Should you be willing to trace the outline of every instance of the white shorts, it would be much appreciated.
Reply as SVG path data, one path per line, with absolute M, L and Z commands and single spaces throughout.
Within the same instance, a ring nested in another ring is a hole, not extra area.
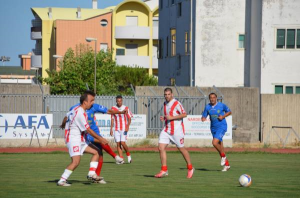
M 114 131 L 114 136 L 115 142 L 126 142 L 127 140 L 127 134 L 128 132 L 117 130 L 118 131 Z
M 68 142 L 67 145 L 67 147 L 69 151 L 70 157 L 81 155 L 83 155 L 83 154 L 85 150 L 88 146 L 89 145 L 85 142 Z
M 170 144 L 170 143 L 174 144 L 179 148 L 184 147 L 184 133 L 182 131 L 178 132 L 175 132 L 174 135 L 171 135 L 163 130 L 164 131 L 161 131 L 159 138 L 159 143 L 166 144 Z

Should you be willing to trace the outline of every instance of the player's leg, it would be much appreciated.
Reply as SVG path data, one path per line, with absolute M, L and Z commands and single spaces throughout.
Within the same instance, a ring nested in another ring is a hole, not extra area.
M 129 149 L 126 143 L 127 139 L 127 132 L 125 131 L 121 133 L 121 145 L 124 149 L 126 153 L 128 161 L 128 163 L 131 163 L 132 162 L 131 155 L 129 151 Z
M 184 146 L 184 135 L 183 131 L 179 131 L 181 130 L 178 131 L 177 130 L 173 136 L 171 136 L 171 141 L 175 143 L 178 149 L 181 153 L 187 164 L 188 174 L 187 173 L 187 178 L 192 178 L 193 174 L 195 169 L 193 168 L 189 153 Z
M 221 130 L 216 131 L 213 135 L 213 145 L 219 153 L 219 154 L 221 158 L 221 166 L 225 166 L 224 167 L 222 171 L 228 171 L 230 168 L 229 162 L 225 154 L 225 152 L 223 144 L 223 137 L 227 131 L 219 129 Z
M 158 178 L 164 177 L 168 175 L 167 161 L 167 157 L 166 150 L 167 147 L 170 142 L 169 134 L 163 131 L 160 134 L 159 139 L 159 143 L 158 147 L 160 155 L 161 163 L 161 170 L 157 175 L 156 173 L 155 177 Z
M 95 183 L 106 184 L 106 182 L 103 177 L 100 177 L 101 172 L 103 164 L 103 156 L 102 145 L 97 143 L 93 143 L 93 146 L 92 146 L 94 149 L 95 147 L 98 152 L 99 156 L 98 165 L 96 171 L 95 171 L 97 175 L 99 178 L 100 179 L 93 182 Z
M 114 132 L 114 137 L 115 141 L 117 144 L 117 150 L 119 155 L 119 159 L 120 157 L 121 161 L 116 161 L 116 164 L 123 164 L 124 162 L 123 157 L 123 153 L 121 145 L 121 135 L 120 131 L 116 130 Z
M 78 166 L 80 164 L 81 154 L 80 149 L 81 151 L 81 143 L 79 142 L 69 142 L 67 145 L 69 152 L 69 154 L 71 158 L 71 162 L 66 168 L 60 179 L 57 184 L 59 186 L 65 186 L 63 187 L 71 186 L 67 181 L 67 180 L 73 172 Z
M 92 157 L 90 163 L 90 167 L 87 178 L 90 180 L 100 180 L 101 178 L 96 174 L 96 170 L 98 166 L 99 156 L 98 150 L 92 147 L 95 147 L 91 145 L 92 146 L 87 146 L 85 150 L 83 151 L 86 153 L 92 154 Z

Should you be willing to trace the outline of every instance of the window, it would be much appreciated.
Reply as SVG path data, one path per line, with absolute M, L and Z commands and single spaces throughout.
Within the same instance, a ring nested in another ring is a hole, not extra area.
M 175 0 L 172 0 L 170 1 L 172 6 L 173 5 L 175 4 Z
M 119 56 L 124 56 L 125 54 L 125 49 L 119 48 L 117 48 L 116 51 L 116 55 Z
M 182 16 L 182 3 L 178 3 L 177 6 L 177 16 L 180 17 Z
M 108 44 L 106 43 L 101 43 L 100 46 L 100 50 L 104 50 L 102 51 L 107 52 L 108 46 Z
M 188 52 L 188 32 L 185 32 L 185 53 L 187 56 Z
M 159 21 L 158 17 L 153 17 L 153 27 L 158 27 L 159 25 Z
M 160 39 L 158 41 L 158 53 L 157 51 L 158 54 L 157 55 L 158 59 L 162 59 L 163 57 L 163 41 L 164 40 Z
M 238 48 L 240 49 L 244 49 L 245 47 L 245 35 L 243 34 L 239 34 L 238 41 Z
M 285 89 L 285 93 L 288 94 L 293 94 L 293 87 L 291 86 L 286 86 Z
M 300 86 L 296 86 L 295 92 L 296 94 L 300 94 Z
M 108 22 L 106 19 L 102 19 L 100 22 L 100 25 L 104 27 L 107 26 Z
M 171 86 L 175 86 L 176 84 L 176 82 L 175 78 L 170 78 L 170 84 Z
M 176 29 L 171 29 L 171 56 L 175 56 L 176 54 Z
M 165 0 L 160 0 L 159 2 L 159 6 L 161 10 L 163 7 L 163 1 Z
M 126 16 L 126 25 L 129 26 L 138 26 L 138 17 L 136 16 Z
M 275 94 L 283 94 L 283 86 L 277 85 L 275 87 Z
M 138 56 L 138 45 L 136 44 L 127 44 L 125 45 L 126 51 L 126 56 Z
M 277 29 L 276 34 L 276 49 L 300 49 L 300 29 Z
M 168 46 L 169 44 L 169 38 L 167 36 L 166 41 L 166 57 L 170 56 L 169 55 L 169 50 L 168 52 L 169 48 Z

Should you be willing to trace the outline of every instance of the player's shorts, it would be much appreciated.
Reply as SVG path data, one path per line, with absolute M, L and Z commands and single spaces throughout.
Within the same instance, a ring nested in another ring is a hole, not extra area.
M 127 133 L 128 133 L 127 131 L 115 130 L 114 132 L 114 136 L 115 142 L 126 142 L 127 140 Z
M 227 130 L 221 128 L 213 132 L 212 133 L 213 138 L 219 139 L 222 143 L 223 139 L 223 137 L 225 134 Z
M 184 134 L 182 130 L 179 131 L 179 130 L 174 133 L 174 135 L 171 135 L 163 130 L 164 131 L 161 131 L 159 138 L 159 143 L 166 144 L 170 144 L 170 143 L 174 144 L 179 148 L 185 147 L 184 146 Z
M 81 155 L 83 155 L 83 154 L 85 150 L 88 146 L 89 145 L 85 142 L 68 142 L 67 145 L 67 147 L 69 151 L 70 157 Z

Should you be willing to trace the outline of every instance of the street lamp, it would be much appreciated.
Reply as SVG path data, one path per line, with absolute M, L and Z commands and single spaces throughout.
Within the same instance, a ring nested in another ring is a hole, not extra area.
M 57 70 L 56 58 L 57 59 L 61 59 L 64 57 L 60 55 L 53 55 L 55 65 L 54 66 L 55 70 Z
M 95 69 L 94 74 L 94 91 L 96 95 L 96 60 L 97 46 L 97 38 L 86 38 L 87 43 L 88 42 L 95 41 L 95 57 L 94 58 L 95 60 L 94 71 Z

